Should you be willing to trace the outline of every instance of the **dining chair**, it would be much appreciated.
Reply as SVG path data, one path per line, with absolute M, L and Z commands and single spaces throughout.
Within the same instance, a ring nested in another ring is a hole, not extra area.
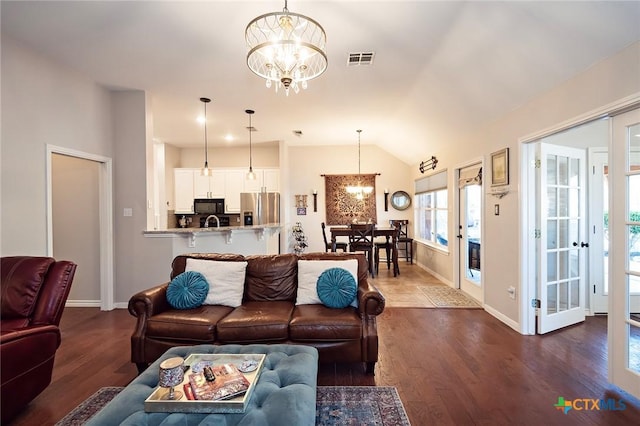
M 387 264 L 387 269 L 390 269 L 392 263 L 394 267 L 394 277 L 399 275 L 398 254 L 398 240 L 400 236 L 401 226 L 397 221 L 393 226 L 395 229 L 395 235 L 390 237 L 386 237 L 384 241 L 376 241 L 374 244 L 374 254 L 375 272 L 379 273 L 380 251 L 384 250 L 386 254 L 385 260 Z
M 321 222 L 322 233 L 325 246 L 325 251 L 328 252 L 332 251 L 332 242 L 327 239 L 326 230 L 325 231 L 326 226 L 324 222 Z M 343 252 L 347 252 L 348 243 L 344 242 L 336 242 L 336 251 L 338 250 L 342 250 Z
M 374 251 L 374 244 L 375 224 L 372 223 L 368 224 L 351 224 L 350 227 L 351 232 L 349 234 L 349 251 L 354 252 L 359 252 L 357 251 L 365 252 L 369 267 L 369 271 L 374 278 L 375 274 L 373 261 Z
M 400 226 L 400 233 L 398 239 L 398 250 L 402 250 L 404 254 L 405 261 L 412 263 L 413 255 L 413 238 L 408 237 L 408 228 L 409 220 L 389 220 L 390 226 L 394 227 L 397 222 Z

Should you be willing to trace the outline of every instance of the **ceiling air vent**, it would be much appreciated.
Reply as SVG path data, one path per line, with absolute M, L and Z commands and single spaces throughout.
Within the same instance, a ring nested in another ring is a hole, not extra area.
M 348 60 L 348 66 L 372 65 L 375 52 L 361 52 L 359 53 L 349 53 Z

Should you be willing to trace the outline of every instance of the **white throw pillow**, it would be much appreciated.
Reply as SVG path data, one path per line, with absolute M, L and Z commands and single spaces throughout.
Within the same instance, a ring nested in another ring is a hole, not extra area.
M 208 305 L 222 305 L 236 307 L 241 306 L 244 290 L 244 286 L 247 263 L 246 261 L 219 261 L 187 258 L 185 271 L 196 271 L 201 273 L 205 277 L 209 284 L 209 291 L 203 304 Z
M 305 304 L 323 304 L 317 293 L 317 282 L 320 275 L 326 270 L 333 268 L 343 268 L 352 274 L 357 284 L 358 282 L 358 263 L 357 259 L 348 259 L 346 260 L 298 260 L 298 287 L 296 305 Z M 357 296 L 351 306 L 357 307 Z

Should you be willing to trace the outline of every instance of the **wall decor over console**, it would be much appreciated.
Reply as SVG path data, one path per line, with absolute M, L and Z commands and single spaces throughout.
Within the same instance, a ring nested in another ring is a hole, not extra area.
M 376 206 L 375 183 L 376 174 L 353 174 L 349 175 L 321 175 L 325 178 L 326 210 L 326 221 L 327 225 L 346 225 L 355 222 L 366 222 L 368 221 L 377 222 Z M 358 199 L 351 194 L 346 192 L 346 187 L 360 184 L 374 187 L 373 193 L 362 199 Z

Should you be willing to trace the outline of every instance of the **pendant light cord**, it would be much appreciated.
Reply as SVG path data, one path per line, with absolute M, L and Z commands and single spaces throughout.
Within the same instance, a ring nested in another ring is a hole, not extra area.
M 206 101 L 204 104 L 204 127 L 205 133 L 204 131 L 205 139 L 205 167 L 208 167 L 208 146 L 207 125 L 207 116 L 206 109 L 207 111 L 206 105 Z

